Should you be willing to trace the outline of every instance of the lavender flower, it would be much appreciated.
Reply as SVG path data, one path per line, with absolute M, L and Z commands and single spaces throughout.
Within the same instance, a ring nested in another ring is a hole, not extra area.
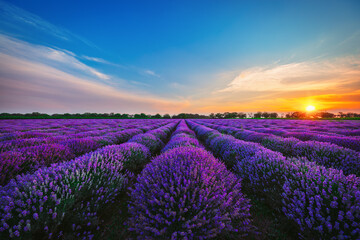
M 130 194 L 129 212 L 130 216 L 128 223 L 131 231 L 135 231 L 142 238 L 191 238 L 200 239 L 214 237 L 219 237 L 223 234 L 235 234 L 239 237 L 244 236 L 250 229 L 250 223 L 249 202 L 241 192 L 240 181 L 209 153 L 202 149 L 190 147 L 180 147 L 168 151 L 156 158 L 143 170 Z

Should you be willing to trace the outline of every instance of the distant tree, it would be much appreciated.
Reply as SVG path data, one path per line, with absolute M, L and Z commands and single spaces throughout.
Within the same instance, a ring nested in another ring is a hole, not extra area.
M 237 118 L 238 114 L 237 116 L 237 112 L 231 112 L 233 113 L 227 112 L 226 111 L 223 115 L 223 118 L 229 119 L 230 118 Z
M 304 112 L 297 112 L 299 111 L 295 112 L 292 113 L 290 118 L 297 118 L 295 119 L 305 118 L 306 117 L 306 113 Z
M 337 116 L 340 118 L 342 118 L 346 117 L 346 114 L 342 112 L 339 112 Z
M 217 119 L 222 119 L 224 117 L 223 114 L 219 113 L 216 113 L 215 116 Z
M 74 114 L 66 113 L 60 114 L 56 113 L 51 115 L 44 113 L 35 112 L 31 113 L 0 113 L 0 118 L 5 119 L 38 118 L 42 119 L 43 118 L 67 118 L 65 119 L 72 118 L 78 119 L 85 118 L 109 118 L 132 119 L 134 118 L 139 119 L 145 119 L 152 118 L 160 119 L 162 118 L 169 119 L 171 118 L 169 114 L 165 114 L 163 117 L 158 113 L 154 115 L 149 115 L 144 113 L 138 114 L 134 114 L 107 113 L 92 113 L 88 112 L 82 113 L 72 113 Z M 231 112 L 227 112 L 223 113 L 212 113 L 208 115 L 203 115 L 195 113 L 181 113 L 177 115 L 173 115 L 172 118 L 183 119 L 202 119 L 215 118 L 219 119 L 228 118 L 262 118 L 278 118 L 279 114 L 276 113 L 258 112 L 254 114 L 253 113 Z M 350 112 L 346 113 L 342 112 L 335 114 L 324 111 L 320 112 L 313 112 L 309 113 L 303 112 L 299 112 L 281 113 L 280 118 L 293 118 L 295 119 L 312 117 L 317 118 L 332 118 L 336 117 L 345 118 L 360 118 L 360 113 Z
M 267 112 L 264 112 L 260 115 L 264 118 L 269 118 L 270 116 L 271 115 Z
M 278 118 L 278 113 L 274 112 L 272 113 L 270 113 L 270 118 Z
M 60 117 L 62 115 L 60 114 L 55 113 L 51 115 L 51 117 L 56 118 Z
M 202 116 L 198 114 L 189 114 L 188 117 L 189 118 L 199 119 L 203 117 Z
M 256 118 L 261 118 L 262 114 L 262 112 L 258 112 L 253 115 L 255 119 Z
M 238 113 L 237 112 L 234 112 L 230 113 L 230 115 L 231 117 L 229 118 L 237 118 L 238 117 Z
M 172 118 L 175 119 L 187 119 L 188 118 L 188 114 L 184 113 L 179 113 L 181 114 L 175 115 L 174 114 Z
M 181 113 L 177 115 L 173 115 L 172 118 L 175 119 L 202 119 L 209 118 L 208 116 L 204 115 L 195 114 L 191 113 Z
M 246 118 L 246 113 L 240 112 L 238 114 L 237 112 L 237 117 L 242 119 L 245 118 Z
M 334 118 L 335 114 L 327 112 L 321 112 L 317 113 L 317 117 L 318 116 L 322 118 Z
M 151 117 L 152 118 L 157 119 L 161 119 L 162 117 L 158 112 L 157 114 Z
M 134 117 L 136 119 L 146 119 L 149 117 L 144 113 L 140 113 L 142 114 L 135 114 Z
M 360 114 L 355 113 L 351 112 L 350 112 L 346 114 L 346 117 L 349 118 L 360 117 Z

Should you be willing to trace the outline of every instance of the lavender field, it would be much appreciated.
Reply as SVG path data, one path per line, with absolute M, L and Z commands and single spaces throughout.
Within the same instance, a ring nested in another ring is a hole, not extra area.
M 360 121 L 338 121 L 226 119 L 195 119 L 189 120 L 167 119 L 138 120 L 98 119 L 69 120 L 63 119 L 43 120 L 1 120 L 0 126 L 0 239 L 360 239 Z

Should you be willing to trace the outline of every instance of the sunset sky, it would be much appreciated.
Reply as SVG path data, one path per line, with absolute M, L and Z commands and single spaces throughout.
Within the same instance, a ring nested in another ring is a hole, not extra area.
M 20 0 L 0 1 L 0 112 L 17 112 L 74 113 L 79 112 L 162 113 L 204 113 L 232 111 L 244 112 L 267 111 L 285 112 L 303 110 L 309 105 L 315 106 L 317 110 L 360 112 L 360 1 L 313 1 L 120 1 L 78 1 Z

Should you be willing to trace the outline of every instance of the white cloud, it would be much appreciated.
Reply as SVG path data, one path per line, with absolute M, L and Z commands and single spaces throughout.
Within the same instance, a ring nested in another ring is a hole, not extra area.
M 59 39 L 66 41 L 78 40 L 82 43 L 87 45 L 93 48 L 98 48 L 94 44 L 87 40 L 73 33 L 62 27 L 56 26 L 34 14 L 31 13 L 12 4 L 0 0 L 0 19 L 8 24 L 13 25 L 18 30 L 23 27 L 24 29 L 34 28 L 42 32 L 53 36 Z
M 144 73 L 147 75 L 158 77 L 160 76 L 153 71 L 151 70 L 144 70 Z
M 83 55 L 82 58 L 83 58 L 90 61 L 102 63 L 108 64 L 112 64 L 111 63 L 101 58 L 91 57 Z
M 244 70 L 237 76 L 224 88 L 216 92 L 227 92 L 250 91 L 258 92 L 273 91 L 291 91 L 312 90 L 332 88 L 344 84 L 353 82 L 355 78 L 359 79 L 360 75 L 360 63 L 359 58 L 353 57 L 345 57 L 347 58 L 342 58 L 318 61 L 312 61 L 292 63 L 288 64 L 263 67 L 256 67 Z
M 56 49 L 39 45 L 31 44 L 30 43 L 13 38 L 0 34 L 0 52 L 2 52 L 9 55 L 18 57 L 41 63 L 46 63 L 46 64 L 60 69 L 67 72 L 79 75 L 94 76 L 99 79 L 104 80 L 109 80 L 111 77 L 93 68 L 88 66 L 77 59 L 75 54 L 69 51 L 60 49 Z
M 144 94 L 140 95 L 120 90 L 107 85 L 84 78 L 77 77 L 45 64 L 31 61 L 2 53 L 0 53 L 0 110 L 9 112 L 24 111 L 29 112 L 33 111 L 56 112 L 83 112 L 87 111 L 108 112 L 112 111 L 133 113 L 140 112 L 167 112 L 174 113 L 186 107 L 190 103 L 164 99 Z

